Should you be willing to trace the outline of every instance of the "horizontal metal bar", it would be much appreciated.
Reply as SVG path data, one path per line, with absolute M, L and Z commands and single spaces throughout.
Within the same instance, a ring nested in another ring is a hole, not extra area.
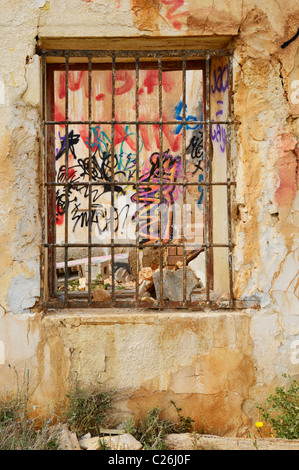
M 71 187 L 82 186 L 86 187 L 111 185 L 124 186 L 143 186 L 149 186 L 150 187 L 154 185 L 168 186 L 170 185 L 186 187 L 184 186 L 227 186 L 236 185 L 236 182 L 232 181 L 222 182 L 184 182 L 175 182 L 164 180 L 160 182 L 142 182 L 138 181 L 134 182 L 121 182 L 116 180 L 113 182 L 109 181 L 81 182 L 68 182 L 62 183 L 50 182 L 46 182 L 45 185 L 46 186 Z
M 58 244 L 46 243 L 43 246 L 47 248 L 49 247 L 62 248 L 70 247 L 71 248 L 90 248 L 88 247 L 97 248 L 101 247 L 104 248 L 112 248 L 113 246 L 116 248 L 135 248 L 136 244 L 131 243 L 123 244 L 118 243 L 113 244 L 89 243 L 83 244 L 85 243 L 74 243 L 66 244 L 62 243 Z M 188 249 L 193 246 L 195 250 L 200 247 L 205 248 L 232 248 L 236 246 L 233 242 L 231 245 L 227 244 L 192 244 L 187 242 L 186 244 L 162 243 L 163 244 L 157 243 L 152 244 L 150 243 L 145 243 L 139 246 L 140 249 L 151 247 L 155 248 L 164 247 L 184 247 Z
M 87 60 L 89 55 L 95 57 L 107 57 L 111 58 L 114 56 L 117 58 L 129 57 L 133 58 L 138 57 L 138 58 L 147 57 L 159 58 L 166 57 L 177 57 L 181 59 L 183 50 L 178 49 L 176 50 L 122 50 L 118 51 L 112 50 L 81 50 L 59 49 L 37 49 L 37 54 L 52 57 L 64 57 L 67 55 L 70 57 L 86 57 Z M 186 58 L 196 56 L 200 57 L 211 56 L 230 56 L 233 54 L 233 50 L 229 49 L 189 49 L 184 49 L 184 51 Z
M 130 121 L 120 120 L 98 121 L 89 120 L 79 121 L 62 120 L 58 121 L 44 121 L 43 124 L 46 125 L 107 125 L 111 125 L 115 124 L 124 125 L 162 125 L 180 125 L 184 126 L 191 125 L 197 125 L 210 124 L 211 126 L 216 125 L 240 125 L 240 122 L 236 120 L 218 121 L 212 121 L 206 120 L 196 121 L 192 120 L 186 121 L 181 120 L 161 121 Z

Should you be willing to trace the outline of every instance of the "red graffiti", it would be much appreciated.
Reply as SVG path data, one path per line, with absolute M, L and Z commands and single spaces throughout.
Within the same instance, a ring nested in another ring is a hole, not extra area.
M 64 121 L 65 119 L 65 115 L 64 113 L 60 111 L 59 107 L 56 103 L 55 106 L 55 121 Z M 60 124 L 61 127 L 65 127 L 65 125 L 64 124 Z
M 101 93 L 96 96 L 96 101 L 99 101 L 104 100 L 105 96 L 105 94 Z
M 128 144 L 133 151 L 136 151 L 136 142 L 132 139 L 133 138 L 126 133 L 125 127 L 126 126 L 117 124 L 115 126 L 115 146 L 123 142 L 124 140 Z
M 61 211 L 60 210 L 57 204 L 56 205 L 56 224 L 60 226 L 63 225 L 64 219 L 64 214 L 59 212 Z
M 132 72 L 133 71 L 120 70 L 116 70 L 115 73 L 115 82 L 124 82 L 123 84 L 119 86 L 115 86 L 115 94 L 118 95 L 124 94 L 131 90 L 131 89 L 134 85 L 134 76 Z M 107 79 L 107 88 L 110 94 L 112 94 L 112 73 L 111 71 Z
M 147 87 L 147 94 L 151 94 L 154 90 L 155 87 L 159 85 L 159 71 L 157 70 L 150 70 L 146 72 L 146 74 L 143 85 L 146 89 Z M 162 72 L 162 86 L 165 92 L 168 93 L 172 90 L 174 84 L 173 81 L 172 75 L 166 72 Z
M 182 138 L 182 132 L 181 132 L 177 135 L 172 132 L 171 126 L 167 125 L 162 125 L 162 131 L 164 135 L 167 139 L 171 149 L 173 152 L 177 152 L 180 150 Z M 159 148 L 159 125 L 154 125 L 155 131 L 155 136 L 157 148 Z M 166 120 L 165 116 L 163 116 L 163 120 Z
M 167 10 L 166 17 L 171 23 L 174 28 L 178 30 L 182 28 L 182 22 L 178 20 L 179 17 L 184 16 L 188 14 L 188 12 L 186 12 L 174 14 L 176 10 L 177 10 L 184 5 L 184 0 L 162 0 L 163 5 L 171 5 Z
M 162 131 L 167 140 L 170 147 L 173 152 L 177 152 L 180 150 L 182 138 L 182 131 L 177 135 L 172 132 L 171 126 L 167 125 L 162 125 Z M 151 126 L 145 125 L 140 125 L 140 134 L 145 150 L 149 151 L 152 150 L 152 144 L 149 135 L 149 127 Z M 156 144 L 156 148 L 159 149 L 159 125 L 153 125 Z M 162 119 L 166 121 L 166 117 L 164 115 Z M 146 120 L 142 117 L 140 117 L 140 120 Z M 158 120 L 157 116 L 155 120 Z
M 88 76 L 86 71 L 70 71 L 68 79 L 68 87 L 70 91 L 77 91 L 83 86 L 86 98 L 88 98 Z M 59 74 L 59 78 L 58 93 L 59 99 L 63 99 L 65 97 L 66 85 L 66 72 L 62 72 Z

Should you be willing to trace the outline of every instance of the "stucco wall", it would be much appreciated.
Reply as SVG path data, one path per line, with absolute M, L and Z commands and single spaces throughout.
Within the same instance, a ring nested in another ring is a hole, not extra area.
M 5 363 L 0 366 L 0 389 L 9 389 L 15 385 L 15 367 L 20 375 L 26 366 L 30 370 L 33 398 L 40 403 L 56 402 L 63 397 L 68 387 L 70 375 L 77 371 L 85 383 L 98 378 L 109 388 L 125 389 L 128 397 L 123 408 L 134 409 L 138 401 L 149 407 L 153 403 L 163 406 L 173 399 L 200 424 L 202 414 L 209 426 L 227 433 L 244 432 L 256 415 L 254 404 L 262 399 L 280 382 L 283 371 L 296 376 L 299 371 L 296 343 L 299 339 L 298 278 L 298 214 L 299 210 L 298 177 L 299 94 L 296 82 L 299 78 L 299 38 L 282 50 L 281 45 L 297 32 L 299 21 L 299 0 L 240 1 L 224 1 L 216 5 L 214 1 L 114 0 L 71 0 L 67 2 L 38 0 L 7 2 L 1 0 L 0 90 L 0 340 L 4 343 Z M 123 312 L 60 312 L 45 316 L 39 309 L 42 223 L 41 190 L 41 136 L 40 61 L 35 52 L 37 42 L 56 46 L 69 38 L 118 37 L 183 37 L 182 42 L 190 44 L 193 37 L 205 37 L 205 44 L 217 42 L 217 36 L 232 36 L 231 45 L 234 49 L 234 98 L 235 114 L 240 123 L 237 129 L 234 168 L 237 185 L 233 211 L 236 246 L 234 252 L 235 294 L 238 298 L 259 300 L 261 308 L 255 310 L 212 313 L 162 313 L 158 314 Z

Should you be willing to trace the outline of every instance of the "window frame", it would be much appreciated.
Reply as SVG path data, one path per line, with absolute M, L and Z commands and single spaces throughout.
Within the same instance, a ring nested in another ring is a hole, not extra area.
M 88 51 L 76 50 L 50 50 L 42 49 L 42 103 L 44 182 L 43 203 L 44 208 L 43 223 L 43 269 L 44 289 L 43 304 L 46 308 L 77 307 L 128 307 L 128 303 L 115 302 L 114 284 L 112 288 L 112 303 L 93 303 L 91 289 L 91 249 L 98 244 L 91 244 L 91 205 L 89 201 L 88 244 L 83 244 L 88 250 L 88 268 L 89 274 L 88 299 L 75 299 L 70 296 L 67 289 L 68 283 L 67 268 L 65 279 L 65 294 L 63 300 L 57 300 L 54 292 L 56 269 L 55 254 L 56 248 L 65 248 L 65 267 L 68 262 L 68 246 L 76 247 L 76 244 L 69 245 L 66 229 L 65 243 L 57 245 L 54 234 L 53 211 L 55 196 L 55 187 L 59 186 L 55 180 L 55 165 L 49 165 L 48 158 L 55 150 L 53 128 L 61 121 L 54 121 L 54 96 L 53 75 L 55 70 L 66 70 L 66 89 L 68 89 L 68 77 L 70 69 L 87 70 L 89 79 L 89 121 L 77 121 L 89 125 L 89 133 L 92 125 L 100 123 L 91 120 L 91 76 L 92 70 L 103 68 L 106 64 L 94 62 L 97 58 L 101 60 L 105 57 L 110 60 L 112 72 L 112 118 L 110 122 L 112 127 L 112 143 L 113 139 L 115 124 L 122 122 L 115 119 L 115 72 L 122 64 L 117 64 L 116 59 L 134 60 L 134 68 L 139 77 L 139 59 L 155 60 L 159 68 L 159 111 L 160 157 L 162 154 L 161 137 L 163 121 L 162 116 L 162 73 L 165 69 L 162 59 L 167 57 L 171 68 L 171 58 L 182 63 L 183 83 L 183 121 L 166 121 L 166 124 L 183 124 L 183 165 L 186 165 L 186 125 L 191 122 L 186 120 L 186 77 L 187 63 L 192 61 L 201 62 L 204 75 L 204 92 L 205 102 L 203 120 L 194 122 L 204 125 L 205 180 L 200 184 L 204 187 L 205 227 L 205 239 L 202 247 L 205 252 L 207 285 L 206 290 L 206 299 L 193 307 L 186 298 L 186 252 L 184 243 L 175 245 L 184 249 L 183 273 L 183 302 L 174 308 L 197 310 L 208 308 L 236 308 L 237 303 L 233 291 L 233 279 L 232 252 L 235 245 L 232 241 L 231 210 L 231 189 L 236 184 L 231 178 L 231 128 L 234 124 L 232 104 L 232 53 L 231 49 L 207 50 L 163 50 L 159 51 L 107 50 Z M 208 168 L 211 162 L 211 129 L 213 125 L 210 118 L 210 99 L 211 57 L 228 57 L 228 78 L 229 84 L 228 119 L 224 121 L 216 121 L 216 123 L 227 125 L 228 134 L 226 159 L 227 167 L 227 182 L 212 182 L 212 172 Z M 217 247 L 228 248 L 229 284 L 229 299 L 219 304 L 210 298 L 213 276 L 213 250 Z M 213 205 L 211 189 L 213 185 L 224 185 L 227 189 L 227 222 L 228 244 L 213 244 L 212 239 L 212 221 Z M 68 126 L 75 122 L 68 119 L 68 98 L 66 98 L 66 115 L 64 123 L 68 137 Z M 172 308 L 159 299 L 159 304 L 150 308 L 167 309 Z M 129 306 L 148 308 L 139 301 L 137 288 L 136 301 Z M 112 277 L 114 280 L 114 242 L 111 247 L 112 267 Z M 136 111 L 138 108 L 139 83 L 136 74 Z M 137 110 L 136 122 L 129 121 L 136 126 L 138 136 L 140 121 Z M 161 294 L 163 287 L 163 270 L 160 269 Z M 67 188 L 73 183 L 66 182 L 61 185 Z M 187 186 L 184 173 L 184 195 Z M 67 136 L 66 141 L 66 153 L 69 149 Z M 66 174 L 68 174 L 68 162 L 66 158 Z M 68 207 L 68 195 L 66 191 L 66 207 Z M 114 149 L 112 144 L 112 158 L 114 158 Z M 126 62 L 126 69 L 131 62 Z M 136 254 L 140 247 L 136 246 Z M 160 261 L 162 248 L 160 245 Z M 92 151 L 89 150 L 89 159 Z

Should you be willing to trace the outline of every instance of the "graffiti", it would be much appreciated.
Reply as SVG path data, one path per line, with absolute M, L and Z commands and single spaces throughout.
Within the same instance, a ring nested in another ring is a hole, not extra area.
M 88 89 L 89 91 L 88 82 L 88 71 L 71 71 L 68 75 L 68 89 L 73 92 L 77 91 L 83 87 L 85 96 L 88 100 Z M 58 94 L 59 99 L 65 98 L 66 92 L 66 73 L 67 72 L 63 71 L 59 73 Z
M 181 115 L 183 108 L 183 103 L 181 99 L 178 104 L 175 108 L 175 119 L 179 121 L 183 121 L 183 116 L 181 116 Z M 194 116 L 188 115 L 187 110 L 187 103 L 185 106 L 186 121 L 198 121 L 198 119 Z M 185 129 L 196 129 L 199 127 L 199 123 L 198 125 L 195 124 L 191 125 L 187 124 Z M 178 124 L 175 130 L 175 134 L 179 134 L 182 129 L 183 125 L 179 124 Z
M 80 139 L 80 134 L 74 134 L 74 130 L 71 130 L 68 135 L 68 144 L 69 150 L 74 158 L 77 159 L 77 157 L 75 151 L 74 146 L 77 145 Z M 65 135 L 61 137 L 60 132 L 57 134 L 59 135 L 60 143 L 60 149 L 56 149 L 56 161 L 60 159 L 66 152 L 66 137 Z
M 144 81 L 139 93 L 141 94 L 144 92 L 144 88 L 148 89 L 147 90 L 147 94 L 150 95 L 152 94 L 155 88 L 159 86 L 159 71 L 157 70 L 147 70 L 145 76 Z M 162 72 L 162 87 L 166 94 L 167 93 L 171 92 L 172 89 L 175 84 L 173 80 L 172 74 L 166 72 Z
M 184 0 L 162 0 L 163 5 L 169 5 L 168 9 L 167 10 L 166 17 L 171 23 L 174 28 L 180 30 L 182 27 L 182 23 L 179 19 L 180 17 L 185 16 L 189 13 L 188 12 L 176 13 L 174 12 L 184 5 Z
M 192 162 L 195 165 L 196 169 L 193 173 L 194 174 L 199 170 L 203 171 L 203 169 L 201 165 L 203 160 L 203 132 L 200 128 L 196 135 L 193 135 L 187 148 L 186 149 L 186 153 L 191 156 Z
M 134 85 L 135 81 L 133 72 L 132 71 L 122 70 L 116 70 L 115 73 L 115 82 L 120 82 L 118 81 L 124 82 L 123 84 L 117 87 L 115 87 L 115 94 L 117 95 L 121 95 L 126 93 L 130 91 Z M 107 78 L 107 84 L 106 82 L 107 88 L 109 93 L 112 94 L 112 72 L 110 72 Z
M 201 129 L 197 130 L 197 132 L 193 135 L 187 148 L 186 149 L 186 155 L 190 155 L 192 162 L 195 166 L 195 170 L 192 173 L 193 175 L 199 172 L 198 179 L 199 183 L 203 181 L 203 170 L 204 172 L 203 163 L 204 154 L 203 141 L 203 131 L 201 125 Z M 200 184 L 198 187 L 199 197 L 197 205 L 201 205 L 203 201 L 204 193 L 203 187 Z
M 228 89 L 229 83 L 229 69 L 227 64 L 223 68 L 219 66 L 218 69 L 218 76 L 215 69 L 213 72 L 213 77 L 214 83 L 215 84 L 211 83 L 211 90 L 214 95 L 217 91 L 221 93 L 222 91 L 223 93 Z
M 120 239 L 125 227 L 127 235 L 132 229 L 136 238 L 136 223 L 137 219 L 136 206 L 137 198 L 135 181 L 139 178 L 138 198 L 139 202 L 138 223 L 141 243 L 148 243 L 152 240 L 165 239 L 173 239 L 175 232 L 174 221 L 179 212 L 175 207 L 175 203 L 182 194 L 182 187 L 175 184 L 183 175 L 181 153 L 183 123 L 174 126 L 163 124 L 139 125 L 139 143 L 136 142 L 136 127 L 131 131 L 129 125 L 117 123 L 125 119 L 123 114 L 127 108 L 118 106 L 115 114 L 114 139 L 111 136 L 112 125 L 88 126 L 80 123 L 66 135 L 57 129 L 55 154 L 57 183 L 70 183 L 67 187 L 56 187 L 56 226 L 64 225 L 65 215 L 68 209 L 70 230 L 74 233 L 91 226 L 94 235 L 108 236 L 108 232 L 114 230 Z M 151 105 L 157 98 L 159 83 L 159 70 L 141 70 L 140 79 L 140 121 L 152 120 L 159 121 L 159 116 L 154 115 Z M 193 174 L 198 174 L 199 184 L 203 177 L 203 134 L 202 127 L 197 121 L 193 107 L 188 110 L 186 105 L 186 130 L 190 130 L 194 133 L 186 151 L 192 164 Z M 71 101 L 75 114 L 83 116 L 88 96 L 88 75 L 86 71 L 70 71 L 68 80 L 70 91 L 75 92 L 81 89 L 80 99 Z M 175 91 L 175 107 L 169 107 L 169 111 L 163 110 L 162 120 L 166 122 L 174 115 L 177 121 L 183 121 L 183 100 L 178 101 L 177 84 L 173 73 L 162 71 L 162 89 L 166 94 Z M 92 94 L 94 102 L 103 102 L 103 109 L 111 106 L 110 98 L 106 101 L 107 96 L 112 95 L 112 70 L 94 76 Z M 115 96 L 129 95 L 134 88 L 135 80 L 135 72 L 131 70 L 115 70 Z M 64 100 L 66 92 L 65 72 L 58 72 L 56 83 L 55 119 L 64 121 Z M 174 13 L 181 3 L 168 1 L 169 13 L 175 22 Z M 113 207 L 107 205 L 111 195 L 112 186 L 114 195 Z M 136 174 L 137 162 L 137 147 L 139 154 L 139 175 Z M 160 156 L 161 130 L 163 141 L 162 156 Z M 200 204 L 204 193 L 199 185 Z M 105 115 L 99 115 L 100 120 L 105 120 Z M 132 98 L 128 97 L 129 104 Z
M 139 214 L 139 235 L 143 244 L 147 243 L 151 240 L 159 238 L 158 230 L 159 226 L 159 216 L 160 210 L 162 215 L 161 230 L 161 239 L 172 239 L 173 233 L 173 217 L 172 206 L 177 199 L 181 191 L 178 186 L 171 184 L 176 181 L 182 174 L 182 166 L 181 157 L 175 157 L 169 154 L 169 149 L 163 153 L 162 163 L 160 169 L 160 157 L 159 153 L 153 153 L 144 168 L 140 179 L 139 198 L 140 209 Z M 160 195 L 160 176 L 163 181 L 163 190 Z M 135 193 L 131 198 L 133 202 L 137 201 L 137 196 Z M 141 186 L 145 182 L 150 182 L 154 184 Z M 162 210 L 163 205 L 166 210 Z M 135 214 L 134 220 L 137 218 Z
M 287 47 L 294 41 L 299 37 L 299 29 L 298 27 L 297 33 L 289 40 L 285 42 L 281 45 L 282 50 L 283 49 Z
M 95 224 L 97 228 L 100 235 L 106 232 L 117 233 L 119 228 L 119 219 L 124 211 L 124 220 L 126 220 L 128 216 L 129 208 L 129 203 L 122 207 L 120 212 L 118 208 L 109 205 L 99 204 L 93 204 L 91 208 L 90 215 L 90 220 L 89 217 L 89 211 L 80 209 L 81 205 L 82 204 L 78 203 L 74 207 L 71 213 L 72 215 L 72 221 L 75 221 L 73 228 L 74 232 L 78 224 L 81 228 L 89 226 L 89 220 L 91 225 Z
M 226 129 L 221 125 L 219 124 L 215 125 L 217 124 L 213 125 L 211 131 L 211 135 L 212 141 L 215 141 L 220 144 L 220 149 L 222 153 L 224 153 L 226 148 L 226 140 L 227 136 Z
M 111 185 L 109 184 L 112 180 L 112 166 L 115 180 L 127 182 L 131 180 L 136 172 L 136 155 L 128 154 L 123 151 L 124 142 L 122 142 L 120 156 L 115 152 L 112 159 L 111 146 L 111 142 L 108 136 L 98 126 L 92 129 L 92 133 L 93 139 L 90 144 L 92 155 L 84 158 L 77 156 L 75 149 L 80 140 L 80 134 L 69 133 L 70 151 L 76 161 L 74 165 L 70 165 L 68 169 L 68 179 L 66 173 L 66 164 L 60 165 L 56 173 L 57 183 L 65 183 L 67 180 L 75 185 L 68 188 L 68 205 L 75 204 L 72 221 L 76 221 L 73 228 L 74 231 L 78 223 L 82 228 L 86 222 L 87 211 L 80 211 L 80 203 L 77 201 L 80 194 L 84 199 L 89 198 L 89 191 L 92 191 L 92 203 L 94 208 L 92 212 L 92 223 L 98 223 L 99 214 L 95 211 L 98 206 L 97 202 L 103 194 L 111 191 Z M 56 225 L 62 225 L 66 208 L 66 195 L 65 190 L 56 190 Z M 84 185 L 79 183 L 83 181 L 85 177 L 90 177 L 90 182 L 103 182 L 103 185 L 99 186 L 92 190 Z M 61 143 L 61 147 L 56 154 L 56 162 L 66 152 L 65 145 L 65 136 L 61 137 L 59 133 L 59 138 Z M 115 182 L 114 189 L 116 196 L 125 194 L 127 187 L 119 185 Z M 89 145 L 88 139 L 84 144 Z
M 229 70 L 228 65 L 222 66 L 224 67 L 218 66 L 217 72 L 214 68 L 213 73 L 213 80 L 211 84 L 211 88 L 212 94 L 219 93 L 222 95 L 222 99 L 217 100 L 217 109 L 215 113 L 216 117 L 221 120 L 221 118 L 224 114 L 223 108 L 224 106 L 224 95 L 227 91 L 229 86 Z M 216 124 L 211 126 L 211 137 L 212 141 L 218 144 L 222 153 L 224 153 L 226 149 L 227 133 L 225 126 L 221 124 Z M 212 123 L 214 120 L 212 118 Z

